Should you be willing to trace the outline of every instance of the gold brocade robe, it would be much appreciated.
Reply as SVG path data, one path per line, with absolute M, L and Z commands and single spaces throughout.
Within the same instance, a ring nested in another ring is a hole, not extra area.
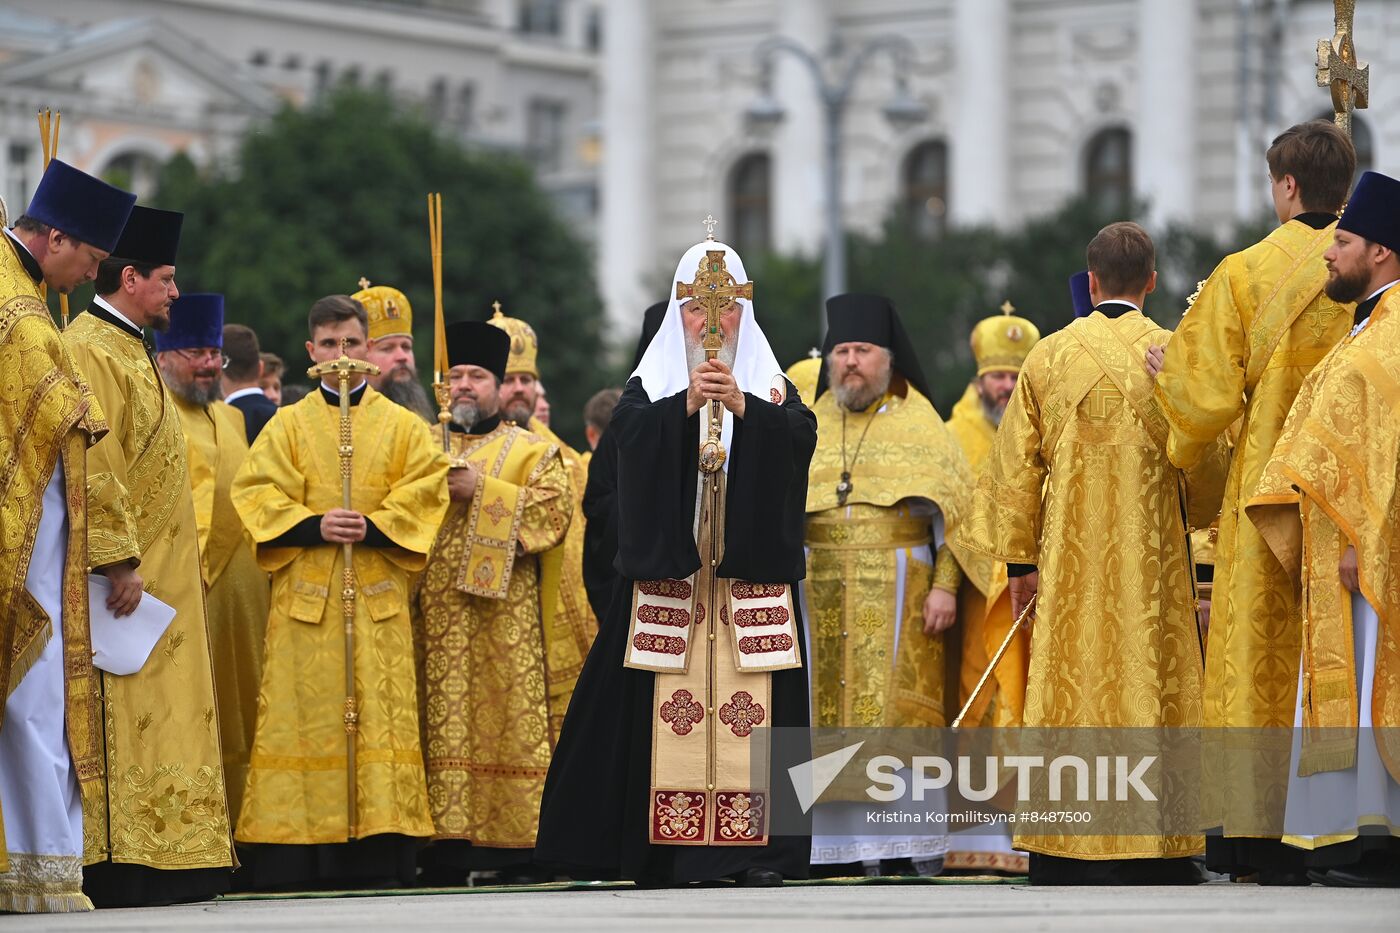
M 552 726 L 549 664 L 541 605 L 540 554 L 557 548 L 569 526 L 573 504 L 568 475 L 554 444 L 504 422 L 485 435 L 452 434 L 453 459 L 467 458 L 481 469 L 481 478 L 471 502 L 452 504 L 440 529 L 417 593 L 415 623 L 425 648 L 425 723 L 428 787 L 435 837 L 470 840 L 476 846 L 530 849 L 535 843 L 541 796 L 557 733 Z
M 589 604 L 582 571 L 585 528 L 585 519 L 582 502 L 587 480 L 587 467 L 582 457 L 562 441 L 544 424 L 532 418 L 527 429 L 545 441 L 557 447 L 569 480 L 572 499 L 572 517 L 564 541 L 541 556 L 541 583 L 544 593 L 557 593 L 557 597 L 544 604 L 544 620 L 549 667 L 549 699 L 552 733 L 558 735 L 578 677 L 598 629 L 598 622 Z
M 899 378 L 889 394 L 863 412 L 843 412 L 830 390 L 817 398 L 812 406 L 818 425 L 818 442 L 811 463 L 806 505 L 808 562 L 804 586 L 810 629 L 810 678 L 814 727 L 937 727 L 945 724 L 943 638 L 923 633 L 923 604 L 932 585 L 956 592 L 964 574 L 947 546 L 938 549 L 933 566 L 917 558 L 912 549 L 933 543 L 931 516 L 918 500 L 933 504 L 941 512 L 945 535 L 956 528 L 966 509 L 973 478 L 959 447 L 927 399 Z M 839 505 L 836 489 L 843 472 L 843 421 L 852 491 L 845 506 Z M 899 561 L 902 554 L 905 568 L 901 630 L 896 630 Z
M 1328 275 L 1322 254 L 1332 243 L 1335 225 L 1317 231 L 1300 222 L 1288 222 L 1253 247 L 1225 258 L 1205 283 L 1169 344 L 1156 395 L 1170 427 L 1168 454 L 1175 466 L 1190 469 L 1238 418 L 1242 421 L 1219 521 L 1205 678 L 1203 812 L 1206 828 L 1222 827 L 1226 836 L 1277 836 L 1281 832 L 1298 671 L 1301 623 L 1295 593 L 1258 532 L 1242 515 L 1305 376 L 1351 328 L 1351 310 L 1328 299 L 1322 291 Z
M 1112 320 L 1097 312 L 1040 341 L 1028 355 L 977 488 L 973 507 L 959 534 L 962 545 L 1002 561 L 1038 566 L 1039 594 L 1032 635 L 1023 723 L 1028 727 L 1195 727 L 1200 723 L 1202 662 L 1179 489 L 1179 473 L 1165 458 L 1166 430 L 1142 362 L 1148 345 L 1165 343 L 1168 333 L 1134 310 Z M 1202 851 L 1202 836 L 1139 833 L 1116 835 L 1028 834 L 1018 826 L 1015 848 L 1078 859 L 1182 857 Z M 1222 444 L 1187 479 L 1192 525 L 1208 523 L 1217 511 L 1225 467 Z M 1191 815 L 1174 814 L 1177 826 Z
M 206 596 L 222 748 L 231 822 L 236 826 L 251 752 L 270 594 L 268 574 L 258 565 L 252 540 L 233 506 L 230 491 L 235 474 L 249 453 L 242 413 L 218 400 L 205 407 L 175 398 L 185 436 Z
M 1247 510 L 1293 585 L 1300 585 L 1303 614 L 1301 700 L 1303 719 L 1300 776 L 1355 766 L 1361 705 L 1354 647 L 1351 594 L 1341 584 L 1337 566 L 1348 545 L 1356 549 L 1360 590 L 1380 621 L 1372 684 L 1371 731 L 1391 780 L 1400 779 L 1400 617 L 1400 416 L 1400 287 L 1390 287 L 1359 334 L 1345 339 L 1305 382 Z
M 198 559 L 199 541 L 180 420 L 172 398 L 139 337 L 88 312 L 76 317 L 62 336 L 69 351 L 90 382 L 112 430 L 87 453 L 89 560 L 95 568 L 138 557 L 145 591 L 177 610 L 174 619 L 140 671 L 128 676 L 100 675 L 105 724 L 106 793 L 84 801 L 85 855 L 89 863 L 106 859 L 167 870 L 231 866 L 231 839 L 202 575 Z
M 995 562 L 986 596 L 964 583 L 959 598 L 959 620 L 962 627 L 957 675 L 961 703 L 966 703 L 1013 624 L 1005 564 Z M 1024 626 L 1013 640 L 965 720 L 967 726 L 990 725 L 1005 727 L 1020 725 L 1028 667 L 1029 631 Z M 979 476 L 991 451 L 997 429 L 988 419 L 974 385 L 970 384 L 954 408 L 948 426 L 964 452 L 974 477 Z
M 0 308 L 0 719 L 6 699 L 38 659 L 53 635 L 53 622 L 25 587 L 45 491 L 57 467 L 63 470 L 68 515 L 67 561 L 63 571 L 63 617 L 59 621 L 64 647 L 66 740 L 84 799 L 102 795 L 101 731 L 88 630 L 86 510 L 86 450 L 108 431 L 103 412 L 63 344 L 37 286 L 20 261 L 14 244 L 0 236 Z M 3 818 L 0 814 L 0 873 L 12 873 L 0 885 L 0 910 L 91 909 L 82 893 L 80 865 L 48 865 L 43 853 L 27 853 L 12 860 L 6 848 Z
M 257 546 L 259 565 L 274 576 L 249 776 L 237 828 L 238 841 L 292 844 L 347 842 L 347 743 L 343 720 L 346 693 L 344 619 L 340 595 L 343 561 L 341 545 L 286 547 L 271 544 L 305 520 L 343 506 L 338 445 L 340 411 L 315 390 L 293 406 L 279 410 L 258 437 L 232 485 L 232 501 Z M 410 575 L 421 570 L 447 506 L 447 459 L 420 417 L 367 387 L 353 409 L 352 505 L 392 542 L 392 547 L 355 546 L 352 559 L 356 581 L 354 670 L 359 716 L 357 747 L 357 838 L 389 832 L 418 837 L 432 834 L 420 737 L 417 683 L 409 606 Z

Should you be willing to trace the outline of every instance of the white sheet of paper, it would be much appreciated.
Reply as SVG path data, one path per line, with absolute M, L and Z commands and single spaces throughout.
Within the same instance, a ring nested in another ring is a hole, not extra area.
M 145 592 L 134 613 L 120 618 L 115 617 L 105 604 L 111 591 L 110 581 L 104 575 L 89 575 L 89 599 L 91 638 L 94 666 L 110 674 L 121 675 L 133 674 L 142 668 L 156 644 L 174 619 L 177 610 Z

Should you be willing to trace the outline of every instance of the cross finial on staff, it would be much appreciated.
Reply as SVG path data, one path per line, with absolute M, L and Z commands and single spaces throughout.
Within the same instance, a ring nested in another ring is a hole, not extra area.
M 1330 88 L 1336 124 L 1350 136 L 1352 129 L 1352 112 L 1356 109 L 1366 109 L 1368 105 L 1369 79 L 1369 65 L 1358 60 L 1353 37 L 1356 0 L 1334 0 L 1334 35 L 1332 39 L 1319 39 L 1317 46 L 1317 86 Z
M 494 316 L 500 316 L 502 313 L 502 303 L 498 300 L 494 300 L 492 305 Z
M 707 241 L 715 241 L 714 230 L 718 223 L 711 213 L 707 213 L 706 218 L 701 222 L 706 228 L 707 235 L 706 237 Z
M 1010 315 L 1014 313 L 1016 309 L 1009 299 L 1004 301 L 1000 308 L 1001 312 L 1006 315 Z
M 358 284 L 361 290 L 368 289 L 372 283 L 366 277 L 362 276 L 358 281 L 357 285 Z

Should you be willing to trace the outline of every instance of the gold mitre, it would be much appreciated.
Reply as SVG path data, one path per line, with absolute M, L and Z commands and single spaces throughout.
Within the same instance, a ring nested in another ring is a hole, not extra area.
M 492 306 L 495 314 L 487 322 L 507 332 L 510 338 L 510 350 L 506 368 L 507 373 L 523 372 L 539 378 L 537 364 L 538 342 L 535 332 L 531 326 L 522 320 L 504 315 L 499 301 L 495 301 Z
M 1019 372 L 1030 350 L 1040 339 L 1039 329 L 1030 321 L 1013 314 L 1015 309 L 1008 300 L 1001 307 L 1002 313 L 982 320 L 974 327 L 971 337 L 971 347 L 978 368 L 977 375 L 1001 371 Z
M 368 318 L 368 335 L 371 340 L 396 335 L 412 336 L 412 313 L 409 301 L 401 291 L 388 286 L 372 286 L 368 280 L 362 277 L 359 282 L 361 290 L 350 296 L 364 307 Z

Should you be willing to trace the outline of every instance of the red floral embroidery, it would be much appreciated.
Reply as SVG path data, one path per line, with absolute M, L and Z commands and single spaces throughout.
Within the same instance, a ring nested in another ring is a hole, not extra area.
M 655 793 L 652 824 L 652 841 L 663 842 L 694 841 L 700 839 L 704 824 L 705 797 L 701 794 L 693 794 L 682 791 L 663 790 Z
M 498 524 L 504 520 L 510 513 L 501 496 L 496 496 L 494 500 L 487 506 L 482 509 L 492 520 L 493 522 Z
M 773 404 L 777 405 L 781 405 L 783 401 L 782 395 L 777 388 L 770 388 L 770 398 Z
M 689 613 L 683 609 L 656 606 L 645 604 L 638 607 L 638 621 L 646 623 L 678 627 L 687 627 L 690 622 Z
M 747 654 L 766 653 L 790 650 L 793 646 L 793 641 L 791 637 L 785 634 L 768 636 L 754 636 L 739 638 L 739 649 L 741 653 Z
M 734 625 L 745 627 L 784 624 L 789 620 L 789 611 L 784 607 L 766 607 L 764 608 L 749 608 L 736 610 L 734 617 Z
M 679 655 L 685 653 L 686 640 L 678 637 L 659 635 L 643 632 L 639 632 L 634 636 L 633 645 L 638 650 L 657 653 Z
M 736 581 L 731 584 L 731 592 L 735 598 L 743 599 L 766 598 L 775 598 L 782 597 L 786 591 L 786 584 L 758 584 L 742 581 Z
M 666 579 L 666 580 L 638 582 L 638 587 L 643 594 L 653 596 L 659 596 L 684 600 L 690 598 L 693 592 L 691 584 L 685 580 Z
M 729 702 L 722 705 L 719 712 L 721 722 L 729 726 L 736 736 L 747 737 L 751 734 L 753 727 L 761 724 L 765 718 L 765 711 L 761 704 L 757 703 L 747 691 L 739 691 L 734 694 Z
M 720 618 L 723 624 L 728 625 L 729 623 L 729 615 L 727 606 L 721 605 L 720 610 Z
M 717 840 L 752 843 L 764 841 L 766 834 L 764 819 L 765 815 L 765 795 L 761 793 L 729 792 L 716 792 L 716 830 Z
M 660 710 L 661 719 L 671 725 L 672 731 L 681 736 L 687 735 L 692 731 L 693 725 L 704 719 L 704 708 L 699 702 L 694 700 L 692 695 L 688 690 L 680 689 L 673 693 L 672 698 L 662 703 Z
M 697 602 L 696 607 L 696 616 L 695 621 L 697 625 L 702 624 L 706 617 L 706 608 L 703 602 Z

